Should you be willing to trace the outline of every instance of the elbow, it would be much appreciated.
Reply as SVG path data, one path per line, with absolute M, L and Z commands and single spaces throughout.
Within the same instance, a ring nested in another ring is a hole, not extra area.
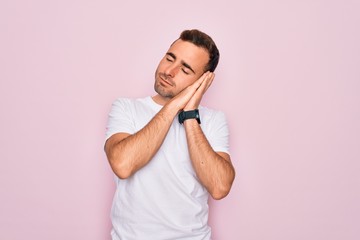
M 116 169 L 113 169 L 113 170 L 117 177 L 121 179 L 125 179 L 129 178 L 132 174 L 131 172 L 120 168 Z
M 235 172 L 233 172 L 232 176 L 229 180 L 222 183 L 220 183 L 212 188 L 209 192 L 211 196 L 214 200 L 220 200 L 226 197 L 229 193 L 231 189 L 235 176 Z
M 215 200 L 220 200 L 224 198 L 229 194 L 230 190 L 231 189 L 215 189 L 217 190 L 212 190 L 214 191 L 210 192 L 211 197 Z
M 124 161 L 120 161 L 121 158 L 117 157 L 118 158 L 110 157 L 108 158 L 111 168 L 115 175 L 121 179 L 125 179 L 129 178 L 132 174 L 132 172 L 130 168 L 124 164 Z
M 105 147 L 105 152 L 110 166 L 115 175 L 121 179 L 126 179 L 130 177 L 133 173 L 133 171 L 130 166 L 131 166 L 131 163 L 124 152 L 123 152 L 119 146 L 119 142 L 117 142 L 117 143 L 113 141 L 114 142 L 106 142 Z
M 132 174 L 132 172 L 125 167 L 121 166 L 121 164 L 111 163 L 110 163 L 112 169 L 115 175 L 121 179 L 125 179 L 129 178 Z

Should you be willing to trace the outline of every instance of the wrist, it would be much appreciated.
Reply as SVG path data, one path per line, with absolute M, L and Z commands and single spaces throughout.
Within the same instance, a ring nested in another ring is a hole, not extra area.
M 181 124 L 185 123 L 183 122 L 189 119 L 194 119 L 199 123 L 197 124 L 201 124 L 200 118 L 200 114 L 198 109 L 192 109 L 194 110 L 184 111 L 186 110 L 181 111 L 178 115 L 178 119 L 180 124 Z
M 181 110 L 186 111 L 192 111 L 198 109 L 198 105 L 192 104 L 188 104 Z
M 182 109 L 182 111 L 187 111 L 185 112 L 189 111 L 193 111 L 198 109 L 195 107 L 184 107 L 186 108 Z

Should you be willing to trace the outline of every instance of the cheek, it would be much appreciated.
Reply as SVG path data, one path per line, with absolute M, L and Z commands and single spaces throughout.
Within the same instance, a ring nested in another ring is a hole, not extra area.
M 158 65 L 158 69 L 161 69 L 167 66 L 168 62 L 164 57 L 163 60 L 162 58 Z
M 195 76 L 188 76 L 183 74 L 179 74 L 175 82 L 176 82 L 176 86 L 179 91 L 180 91 L 193 84 L 197 79 Z

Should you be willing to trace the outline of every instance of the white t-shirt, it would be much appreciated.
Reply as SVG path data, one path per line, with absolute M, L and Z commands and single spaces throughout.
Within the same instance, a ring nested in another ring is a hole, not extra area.
M 114 197 L 111 216 L 113 227 L 111 234 L 113 240 L 163 240 L 167 239 L 206 240 L 211 239 L 211 230 L 208 224 L 208 192 L 199 181 L 192 166 L 187 146 L 184 126 L 175 118 L 161 147 L 150 162 L 130 177 L 123 180 L 116 177 L 117 188 Z M 145 126 L 162 107 L 153 101 L 151 97 L 139 99 L 132 99 L 120 98 L 114 101 L 110 112 L 106 134 L 106 139 L 116 133 L 123 132 L 133 134 Z M 214 150 L 229 153 L 228 138 L 229 133 L 225 115 L 221 112 L 203 107 L 199 107 L 201 122 L 201 127 L 210 144 Z

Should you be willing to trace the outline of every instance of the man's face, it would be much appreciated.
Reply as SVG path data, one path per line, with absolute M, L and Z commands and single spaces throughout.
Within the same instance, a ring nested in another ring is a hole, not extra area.
M 165 102 L 175 96 L 185 88 L 195 82 L 202 75 L 209 60 L 209 55 L 206 50 L 197 46 L 192 43 L 185 41 L 179 39 L 172 44 L 168 51 L 162 59 L 159 64 L 155 74 L 155 82 L 154 86 L 155 90 L 162 98 Z

